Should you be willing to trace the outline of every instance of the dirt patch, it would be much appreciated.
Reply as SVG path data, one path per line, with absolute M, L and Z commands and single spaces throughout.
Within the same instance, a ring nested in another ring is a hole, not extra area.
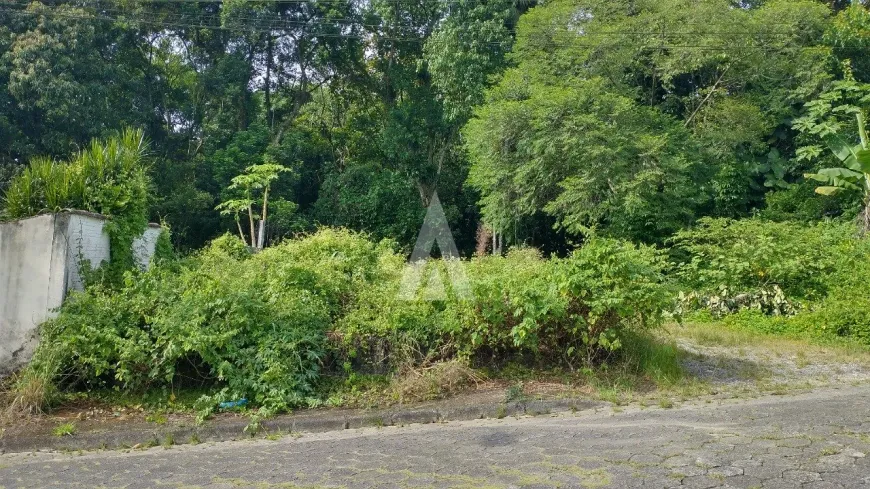
M 688 338 L 677 338 L 676 343 L 680 350 L 686 353 L 682 363 L 689 374 L 701 380 L 718 385 L 748 385 L 762 381 L 769 384 L 791 384 L 800 383 L 810 387 L 870 381 L 870 367 L 867 362 L 843 358 L 821 347 L 793 348 L 777 348 L 773 345 L 744 345 L 736 346 L 714 345 L 703 345 Z

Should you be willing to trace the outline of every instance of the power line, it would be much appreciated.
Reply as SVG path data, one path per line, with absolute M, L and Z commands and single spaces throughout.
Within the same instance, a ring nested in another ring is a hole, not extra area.
M 364 27 L 377 28 L 385 26 L 378 24 L 355 23 L 352 19 L 346 19 L 348 24 L 336 25 L 332 19 L 311 20 L 277 19 L 264 21 L 254 17 L 240 17 L 235 20 L 254 21 L 251 25 L 226 26 L 220 23 L 220 15 L 194 16 L 192 19 L 182 15 L 170 20 L 154 20 L 138 17 L 113 17 L 96 14 L 82 15 L 62 11 L 45 9 L 37 11 L 29 10 L 19 10 L 0 7 L 0 12 L 23 15 L 38 16 L 42 15 L 77 20 L 115 22 L 128 22 L 164 28 L 206 29 L 233 32 L 270 33 L 284 29 L 304 27 L 315 25 L 334 27 Z M 692 49 L 716 51 L 743 51 L 749 49 L 771 51 L 789 49 L 816 49 L 828 47 L 849 47 L 817 44 L 813 46 L 804 46 L 716 45 L 681 43 L 654 46 L 660 49 Z M 425 42 L 426 39 L 393 37 L 370 32 L 366 35 L 345 33 L 340 34 L 317 31 L 311 33 L 314 37 L 340 38 L 364 40 L 377 40 L 403 42 Z M 618 31 L 587 32 L 586 37 L 603 37 L 619 35 L 619 39 L 626 39 L 632 35 L 654 35 L 658 37 L 670 39 L 700 34 L 697 32 L 672 32 L 668 33 L 635 31 L 629 33 Z M 555 43 L 551 40 L 548 44 L 558 47 L 632 47 L 636 44 L 602 42 L 591 44 L 579 42 Z M 484 42 L 480 44 L 503 48 L 508 46 L 512 41 L 503 42 Z M 217 21 L 217 25 L 207 23 L 191 24 L 190 20 L 198 20 Z M 130 12 L 114 9 L 105 10 L 126 16 Z M 766 32 L 765 35 L 787 35 L 787 33 Z M 702 31 L 703 34 L 716 35 L 715 31 Z M 728 30 L 728 34 L 740 34 Z M 758 35 L 757 31 L 746 34 Z M 413 28 L 417 26 L 400 26 Z
M 659 37 L 670 37 L 701 34 L 710 35 L 758 35 L 762 32 L 740 29 L 734 29 L 734 27 L 744 27 L 744 23 L 736 22 L 732 23 L 712 24 L 708 22 L 695 24 L 689 23 L 682 24 L 689 26 L 694 25 L 705 28 L 699 31 L 673 31 L 663 32 L 659 30 L 644 31 L 636 30 L 630 32 L 635 35 L 649 35 Z M 359 19 L 337 18 L 296 20 L 283 18 L 271 19 L 242 15 L 235 15 L 232 20 L 259 22 L 261 28 L 267 28 L 274 24 L 280 27 L 287 23 L 318 23 L 323 24 L 344 23 L 373 28 L 383 27 L 383 24 L 371 24 L 364 23 Z M 350 3 L 355 0 L 242 0 L 249 3 L 290 4 L 306 4 L 315 6 L 321 3 Z M 153 4 L 160 4 L 223 3 L 224 0 L 131 0 L 135 2 Z M 613 31 L 606 31 L 594 30 L 584 35 L 589 36 L 604 36 L 616 34 L 625 34 L 623 30 Z M 206 14 L 200 13 L 192 15 L 195 19 L 222 20 L 221 14 Z M 103 11 L 123 15 L 135 13 L 129 10 L 107 7 L 98 7 Z M 80 0 L 80 4 L 86 6 L 88 1 L 92 2 L 91 8 L 95 8 L 99 3 L 113 3 L 108 0 Z M 778 35 L 789 36 L 795 33 L 787 31 L 777 31 L 765 30 L 763 35 Z M 462 3 L 462 0 L 418 0 L 436 3 Z M 389 24 L 390 27 L 400 27 L 415 28 L 420 26 L 411 24 Z M 785 25 L 794 26 L 789 22 L 765 22 L 765 26 L 774 25 Z M 12 2 L 19 1 L 18 6 L 27 6 L 31 0 L 8 0 Z M 382 2 L 399 4 L 406 3 L 401 0 L 381 0 Z M 166 12 L 141 12 L 147 15 L 166 15 Z M 728 30 L 710 30 L 710 26 L 720 27 Z M 515 33 L 515 27 L 509 27 L 507 31 Z M 179 14 L 183 18 L 187 18 L 187 14 Z

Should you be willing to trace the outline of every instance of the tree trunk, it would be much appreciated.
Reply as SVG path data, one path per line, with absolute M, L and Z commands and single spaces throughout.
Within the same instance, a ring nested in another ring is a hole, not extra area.
M 870 232 L 870 198 L 865 203 L 861 218 L 862 218 L 862 227 L 861 234 L 865 236 Z
M 262 210 L 262 214 L 261 219 L 259 223 L 259 231 L 257 241 L 257 249 L 261 251 L 264 247 L 265 235 L 265 229 L 267 214 L 267 207 L 268 199 L 269 187 L 267 186 L 264 191 L 264 200 Z
M 491 232 L 482 221 L 478 223 L 476 238 L 476 246 L 475 255 L 479 257 L 485 256 L 491 235 Z
M 502 254 L 503 234 L 493 230 L 492 237 L 492 254 L 497 256 Z
M 249 215 L 250 235 L 250 245 L 252 248 L 256 248 L 256 240 L 255 227 L 253 215 L 253 205 L 249 205 L 248 210 Z
M 244 242 L 247 242 L 242 229 L 238 215 L 236 215 L 236 221 L 241 240 Z

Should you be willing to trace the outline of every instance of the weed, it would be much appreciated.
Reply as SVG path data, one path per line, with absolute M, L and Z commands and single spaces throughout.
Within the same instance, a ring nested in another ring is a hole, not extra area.
M 484 382 L 486 378 L 480 373 L 471 368 L 463 361 L 455 359 L 450 361 L 439 362 L 426 367 L 406 368 L 404 372 L 394 378 L 388 390 L 392 393 L 392 397 L 401 403 L 425 401 L 447 397 Z
M 505 395 L 505 402 L 517 401 L 521 401 L 527 399 L 527 396 L 524 390 L 524 384 L 520 382 L 511 386 L 506 390 Z
M 658 404 L 660 408 L 666 409 L 670 409 L 674 407 L 674 403 L 671 399 L 664 397 L 660 399 Z
M 827 456 L 836 455 L 840 453 L 840 449 L 837 448 L 832 446 L 828 446 L 828 447 L 823 448 L 820 453 L 821 456 Z
M 796 356 L 795 363 L 798 368 L 803 368 L 809 365 L 810 363 L 804 351 L 797 351 Z
M 171 433 L 167 433 L 165 436 L 162 446 L 165 448 L 169 448 L 175 445 L 174 435 Z
M 496 414 L 496 418 L 498 419 L 502 419 L 506 417 L 507 413 L 507 411 L 506 406 L 502 405 L 497 409 Z
M 10 382 L 11 390 L 5 394 L 9 400 L 2 418 L 11 419 L 42 414 L 45 407 L 51 404 L 57 396 L 57 390 L 53 382 L 58 363 L 56 351 L 50 348 L 44 348 L 34 358 L 31 364 L 23 370 L 12 377 Z
M 616 406 L 619 406 L 625 404 L 625 400 L 623 398 L 623 393 L 620 389 L 611 387 L 609 388 L 604 388 L 600 389 L 598 393 L 600 398 L 605 401 L 609 402 Z
M 154 423 L 160 425 L 164 425 L 167 421 L 167 417 L 162 414 L 152 414 L 145 417 L 146 422 Z
M 52 432 L 54 436 L 60 437 L 67 436 L 71 436 L 76 433 L 77 429 L 74 423 L 70 422 L 66 422 L 55 427 Z

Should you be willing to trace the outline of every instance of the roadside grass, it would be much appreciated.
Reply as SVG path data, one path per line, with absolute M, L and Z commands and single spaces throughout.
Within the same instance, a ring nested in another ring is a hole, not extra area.
M 694 397 L 707 391 L 704 383 L 686 375 L 681 364 L 684 354 L 666 334 L 632 334 L 624 339 L 622 348 L 596 365 L 572 369 L 565 366 L 551 366 L 514 362 L 496 367 L 486 366 L 472 368 L 467 361 L 457 359 L 420 366 L 403 368 L 393 375 L 356 373 L 323 377 L 320 398 L 312 400 L 312 407 L 375 408 L 444 399 L 467 393 L 482 391 L 502 391 L 506 402 L 536 399 L 553 399 L 579 397 L 606 400 L 618 405 L 644 399 L 657 403 L 662 396 L 680 398 Z M 214 390 L 200 386 L 136 392 L 105 388 L 84 392 L 58 393 L 51 413 L 68 419 L 79 414 L 95 418 L 125 417 L 157 424 L 166 424 L 167 414 L 194 415 L 197 399 Z
M 677 341 L 682 338 L 702 346 L 729 348 L 745 352 L 749 351 L 762 352 L 767 355 L 791 358 L 799 368 L 816 364 L 851 363 L 870 367 L 870 346 L 851 339 L 823 337 L 797 332 L 790 334 L 777 334 L 754 331 L 750 324 L 727 321 L 691 321 L 683 324 L 668 324 L 664 329 L 665 334 Z
M 501 365 L 471 367 L 468 362 L 456 359 L 422 366 L 404 368 L 394 374 L 343 374 L 324 375 L 320 388 L 320 397 L 312 401 L 312 407 L 378 408 L 443 399 L 480 391 L 501 391 L 504 402 L 582 397 L 608 401 L 617 406 L 633 403 L 670 408 L 677 402 L 702 398 L 726 388 L 688 373 L 684 367 L 684 361 L 697 357 L 679 347 L 681 342 L 708 347 L 727 349 L 740 354 L 752 353 L 789 358 L 799 367 L 824 363 L 848 363 L 870 366 L 870 348 L 850 341 L 823 341 L 811 338 L 757 332 L 745 327 L 718 321 L 693 321 L 682 324 L 671 323 L 653 332 L 626 336 L 621 349 L 594 365 L 571 369 L 566 366 L 544 366 L 539 362 L 511 362 Z M 135 392 L 107 388 L 75 393 L 51 393 L 57 400 L 51 414 L 69 418 L 77 413 L 99 413 L 94 417 L 133 416 L 155 424 L 164 424 L 170 414 L 191 415 L 195 413 L 196 402 L 202 395 L 213 393 L 214 388 L 198 386 Z M 733 388 L 733 394 L 742 397 L 764 392 L 785 393 L 805 385 L 800 382 L 776 383 L 764 372 L 746 367 L 735 374 L 750 384 Z M 25 401 L 10 396 L 9 382 L 19 382 L 16 392 L 19 397 L 45 395 L 33 379 L 18 378 L 7 382 L 4 402 L 8 407 Z M 21 390 L 31 382 L 34 388 Z
M 25 369 L 6 378 L 0 386 L 0 424 L 4 425 L 14 422 L 19 419 L 43 414 L 43 407 L 55 401 L 58 395 L 55 385 L 39 372 L 31 369 Z
M 116 411 L 121 410 L 146 412 L 154 415 L 155 420 L 168 414 L 179 413 L 185 413 L 193 411 L 197 400 L 204 395 L 213 393 L 213 389 L 204 387 L 182 387 L 170 390 L 166 389 L 157 389 L 141 391 L 130 391 L 108 388 L 95 389 L 88 392 L 69 392 L 62 395 L 59 404 L 63 406 L 86 408 L 90 406 Z

